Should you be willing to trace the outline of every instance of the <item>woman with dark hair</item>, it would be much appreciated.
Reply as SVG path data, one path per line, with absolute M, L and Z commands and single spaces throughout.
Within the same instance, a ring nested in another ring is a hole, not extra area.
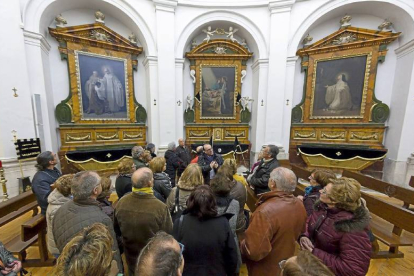
M 319 191 L 327 185 L 332 182 L 332 180 L 336 179 L 336 175 L 332 171 L 326 170 L 313 170 L 309 178 L 310 186 L 306 187 L 304 196 L 298 196 L 298 198 L 302 200 L 307 213 L 308 218 L 312 214 L 315 202 L 319 199 L 320 195 Z
M 118 170 L 118 175 L 116 179 L 115 185 L 115 189 L 118 196 L 118 199 L 122 198 L 124 195 L 132 191 L 132 183 L 131 178 L 132 174 L 135 170 L 135 165 L 132 159 L 123 159 L 119 164 L 117 168 Z
M 150 152 L 151 157 L 154 158 L 158 156 L 155 153 L 155 145 L 152 143 L 148 143 L 145 149 Z
M 210 182 L 210 186 L 216 198 L 217 210 L 219 215 L 224 214 L 233 214 L 229 222 L 230 227 L 235 240 L 235 243 L 237 247 L 238 263 L 236 274 L 238 274 L 240 268 L 241 262 L 241 256 L 240 251 L 238 245 L 239 244 L 238 239 L 236 233 L 239 211 L 240 207 L 239 202 L 230 195 L 230 192 L 234 184 L 233 180 L 229 177 L 231 177 L 226 169 L 220 169 L 213 179 Z M 244 216 L 243 212 L 241 215 Z
M 334 180 L 321 190 L 320 201 L 315 204 L 315 210 L 308 219 L 305 233 L 300 239 L 300 244 L 303 250 L 307 250 L 317 257 L 338 276 L 362 276 L 367 274 L 371 256 L 371 245 L 368 233 L 368 229 L 370 220 L 369 212 L 361 202 L 360 184 L 354 179 L 342 177 L 342 178 Z
M 185 246 L 184 255 L 185 263 L 183 275 L 189 275 L 208 276 L 213 275 L 217 276 L 234 275 L 237 267 L 237 249 L 231 229 L 226 215 L 217 216 L 218 212 L 215 197 L 210 187 L 206 185 L 201 185 L 192 192 L 187 203 L 187 208 L 174 225 L 173 234 L 174 238 Z
M 37 163 L 35 166 L 39 171 L 34 175 L 32 182 L 32 189 L 37 199 L 39 205 L 41 209 L 41 213 L 45 216 L 48 205 L 48 197 L 51 192 L 51 185 L 62 175 L 60 171 L 56 168 L 57 162 L 56 154 L 50 151 L 46 151 L 38 155 L 36 159 Z

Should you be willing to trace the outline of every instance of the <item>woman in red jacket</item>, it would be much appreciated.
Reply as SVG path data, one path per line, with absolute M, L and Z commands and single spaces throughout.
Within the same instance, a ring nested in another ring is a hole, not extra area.
M 360 185 L 356 180 L 344 177 L 333 181 L 320 191 L 320 201 L 316 202 L 314 212 L 308 219 L 306 233 L 300 238 L 300 242 L 302 249 L 310 251 L 316 256 L 337 275 L 355 276 L 366 275 L 370 264 L 371 244 L 367 233 L 370 219 L 368 210 L 361 203 Z

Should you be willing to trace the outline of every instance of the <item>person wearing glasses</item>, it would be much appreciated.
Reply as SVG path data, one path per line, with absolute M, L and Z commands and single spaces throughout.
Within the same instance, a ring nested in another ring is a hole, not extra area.
M 212 146 L 209 144 L 205 144 L 203 147 L 204 151 L 199 157 L 198 161 L 198 165 L 201 167 L 204 179 L 204 184 L 209 185 L 211 179 L 213 179 L 218 170 L 219 167 L 223 165 L 223 159 L 221 155 L 215 153 L 213 150 Z
M 233 215 L 229 214 L 218 215 L 216 200 L 214 195 L 210 187 L 206 185 L 200 185 L 191 194 L 187 203 L 187 208 L 176 222 L 173 229 L 173 236 L 179 242 L 185 245 L 185 249 L 183 254 L 185 261 L 185 265 L 183 275 L 212 276 L 225 276 L 234 275 L 236 271 L 238 262 L 237 252 L 237 248 L 228 219 Z
M 299 195 L 298 198 L 302 200 L 306 210 L 308 217 L 313 213 L 313 209 L 315 202 L 319 199 L 320 195 L 319 191 L 325 187 L 331 182 L 331 179 L 336 179 L 336 175 L 332 171 L 326 170 L 313 170 L 309 178 L 310 186 L 306 187 L 304 196 Z
M 350 275 L 359 276 L 366 275 L 369 267 L 371 254 L 371 245 L 368 232 L 370 217 L 368 211 L 362 203 L 360 190 L 361 186 L 356 180 L 349 178 L 342 177 L 342 178 L 334 180 L 321 190 L 320 201 L 316 203 L 315 210 L 308 219 L 306 231 L 300 238 L 300 244 L 303 250 L 307 250 L 317 257 L 337 275 Z
M 275 168 L 279 167 L 279 164 L 277 158 L 279 151 L 278 147 L 274 145 L 267 145 L 262 151 L 262 159 L 257 167 L 253 173 L 248 176 L 247 181 L 250 185 L 250 186 L 254 191 L 256 195 L 271 191 L 268 186 L 270 174 Z
M 109 231 L 113 241 L 112 244 L 112 250 L 114 251 L 113 258 L 116 262 L 120 273 L 123 272 L 122 262 L 112 220 L 105 214 L 99 206 L 98 197 L 102 192 L 101 178 L 96 172 L 90 171 L 81 171 L 74 175 L 72 182 L 71 191 L 73 196 L 73 200 L 66 203 L 57 210 L 53 220 L 53 225 L 52 229 L 55 242 L 59 252 L 62 252 L 64 248 L 75 235 L 83 229 L 95 223 L 103 223 Z
M 275 275 L 279 275 L 280 271 L 278 263 L 282 260 L 289 258 L 294 255 L 296 247 L 296 241 L 304 230 L 306 223 L 306 212 L 302 202 L 292 194 L 296 187 L 297 183 L 297 179 L 294 173 L 286 168 L 280 167 L 275 169 L 271 172 L 268 184 L 271 191 L 267 193 L 262 194 L 258 200 L 256 209 L 251 216 L 251 222 L 245 233 L 245 238 L 241 241 L 240 246 L 241 253 L 245 257 L 248 270 L 250 276 Z
M 184 245 L 176 241 L 173 236 L 168 234 L 163 231 L 158 231 L 153 238 L 151 238 L 147 244 L 142 250 L 138 258 L 135 273 L 135 275 L 146 276 L 181 276 L 184 268 L 184 256 L 183 258 Z

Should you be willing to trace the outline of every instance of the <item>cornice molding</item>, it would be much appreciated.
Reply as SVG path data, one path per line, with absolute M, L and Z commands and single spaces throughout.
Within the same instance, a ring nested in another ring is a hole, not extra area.
M 153 0 L 156 10 L 174 13 L 176 8 L 178 5 L 178 0 Z
M 51 45 L 50 45 L 42 34 L 37 33 L 24 30 L 23 31 L 24 41 L 26 45 L 36 46 L 41 48 L 41 50 L 45 52 L 48 55 L 51 48 Z
M 146 69 L 149 66 L 156 66 L 158 63 L 158 57 L 154 56 L 146 56 L 143 61 L 143 64 Z
M 259 69 L 259 68 L 263 68 L 268 67 L 269 63 L 269 59 L 257 59 L 251 66 L 252 70 L 255 71 Z
M 397 56 L 397 59 L 401 58 L 413 52 L 414 50 L 414 39 L 410 41 L 396 49 L 395 52 Z
M 269 1 L 269 3 L 268 7 L 271 13 L 272 14 L 288 12 L 290 12 L 292 8 L 296 1 L 297 0 L 275 0 L 273 1 Z

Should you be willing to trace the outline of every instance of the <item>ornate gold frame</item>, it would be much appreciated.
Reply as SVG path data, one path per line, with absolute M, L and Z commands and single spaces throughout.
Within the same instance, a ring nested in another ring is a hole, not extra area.
M 237 107 L 239 104 L 237 101 L 237 97 L 239 93 L 238 90 L 239 89 L 238 82 L 238 65 L 232 64 L 201 64 L 199 67 L 199 86 L 200 100 L 196 99 L 196 101 L 198 101 L 200 105 L 200 119 L 218 119 L 229 120 L 236 119 L 236 111 Z M 235 75 L 234 92 L 233 99 L 234 97 L 233 109 L 233 113 L 232 117 L 203 117 L 202 110 L 202 106 L 203 92 L 201 88 L 202 86 L 202 71 L 203 67 L 212 67 L 221 68 L 225 67 L 229 68 L 234 67 L 235 69 Z
M 372 52 L 366 52 L 368 53 L 348 54 L 339 56 L 335 56 L 324 58 L 319 58 L 314 60 L 314 67 L 312 79 L 312 86 L 310 103 L 309 116 L 310 119 L 338 119 L 351 118 L 353 119 L 364 118 L 365 109 L 367 97 L 368 85 L 370 74 L 371 63 L 372 57 Z M 357 57 L 358 56 L 367 56 L 366 64 L 365 69 L 364 83 L 362 95 L 361 107 L 360 116 L 313 116 L 313 107 L 315 95 L 315 89 L 316 77 L 318 62 L 332 60 L 336 60 L 353 57 Z

